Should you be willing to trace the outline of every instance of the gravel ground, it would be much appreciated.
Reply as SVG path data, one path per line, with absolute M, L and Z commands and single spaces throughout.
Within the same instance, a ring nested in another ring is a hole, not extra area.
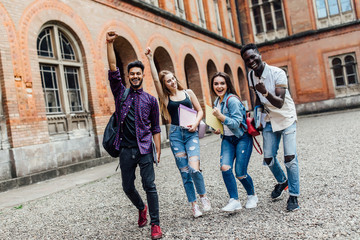
M 214 134 L 201 140 L 202 167 L 209 198 L 212 202 L 213 209 L 202 217 L 195 220 L 191 214 L 190 206 L 187 202 L 180 176 L 169 148 L 162 150 L 162 161 L 156 169 L 156 182 L 159 194 L 161 225 L 165 239 L 360 239 L 360 207 L 359 203 L 360 187 L 360 150 L 359 146 L 360 124 L 360 109 L 329 114 L 300 117 L 298 124 L 298 150 L 300 170 L 301 197 L 299 199 L 301 210 L 289 213 L 285 211 L 287 198 L 287 193 L 280 201 L 272 202 L 269 196 L 276 182 L 267 167 L 262 166 L 262 158 L 255 150 L 252 155 L 248 173 L 252 176 L 259 199 L 258 207 L 254 209 L 244 209 L 234 214 L 223 213 L 219 210 L 228 202 L 228 196 L 219 169 L 220 138 Z M 0 210 L 0 239 L 150 239 L 150 226 L 139 229 L 137 225 L 137 211 L 122 191 L 120 174 L 116 173 L 103 179 L 75 187 L 31 201 L 23 203 L 21 209 L 7 208 Z M 240 183 L 238 187 L 241 201 L 245 205 L 246 195 Z M 139 191 L 145 198 L 139 177 L 135 180 Z M 282 149 L 278 153 L 282 160 Z

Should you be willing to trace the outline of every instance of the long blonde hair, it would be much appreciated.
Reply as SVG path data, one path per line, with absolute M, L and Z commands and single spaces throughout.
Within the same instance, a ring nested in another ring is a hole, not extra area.
M 169 97 L 171 94 L 170 90 L 166 87 L 165 82 L 165 76 L 169 74 L 172 74 L 176 80 L 177 82 L 177 89 L 179 90 L 183 90 L 185 89 L 178 80 L 174 74 L 170 71 L 166 70 L 162 70 L 159 74 L 159 80 L 161 84 L 163 93 L 164 95 L 162 100 L 160 97 L 160 110 L 162 115 L 166 121 L 169 121 L 171 118 L 167 108 L 166 99 L 169 99 Z

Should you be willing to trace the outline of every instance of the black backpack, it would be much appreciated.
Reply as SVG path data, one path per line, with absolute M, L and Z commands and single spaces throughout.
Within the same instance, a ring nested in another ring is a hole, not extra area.
M 104 132 L 102 146 L 103 144 L 104 149 L 109 153 L 109 155 L 115 158 L 119 156 L 119 150 L 116 150 L 114 144 L 117 132 L 118 132 L 118 124 L 117 124 L 115 112 L 114 112 L 110 118 Z M 120 101 L 120 108 L 127 97 L 129 93 L 130 88 L 127 88 L 123 94 Z

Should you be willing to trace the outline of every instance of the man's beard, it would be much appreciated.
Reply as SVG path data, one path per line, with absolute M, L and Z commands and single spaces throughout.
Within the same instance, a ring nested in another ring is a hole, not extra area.
M 141 87 L 143 81 L 142 77 L 139 81 L 139 83 L 135 85 L 136 84 L 133 84 L 132 80 L 129 80 L 130 84 L 132 88 L 137 89 Z

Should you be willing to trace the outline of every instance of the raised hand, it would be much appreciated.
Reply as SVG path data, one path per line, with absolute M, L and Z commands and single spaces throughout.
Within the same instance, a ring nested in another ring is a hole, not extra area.
M 152 59 L 153 55 L 152 51 L 150 47 L 147 47 L 145 51 L 145 54 L 149 60 Z
M 107 49 L 108 62 L 110 70 L 112 71 L 116 71 L 117 69 L 116 62 L 116 58 L 113 45 L 114 40 L 116 39 L 118 35 L 113 31 L 108 31 L 106 35 Z

